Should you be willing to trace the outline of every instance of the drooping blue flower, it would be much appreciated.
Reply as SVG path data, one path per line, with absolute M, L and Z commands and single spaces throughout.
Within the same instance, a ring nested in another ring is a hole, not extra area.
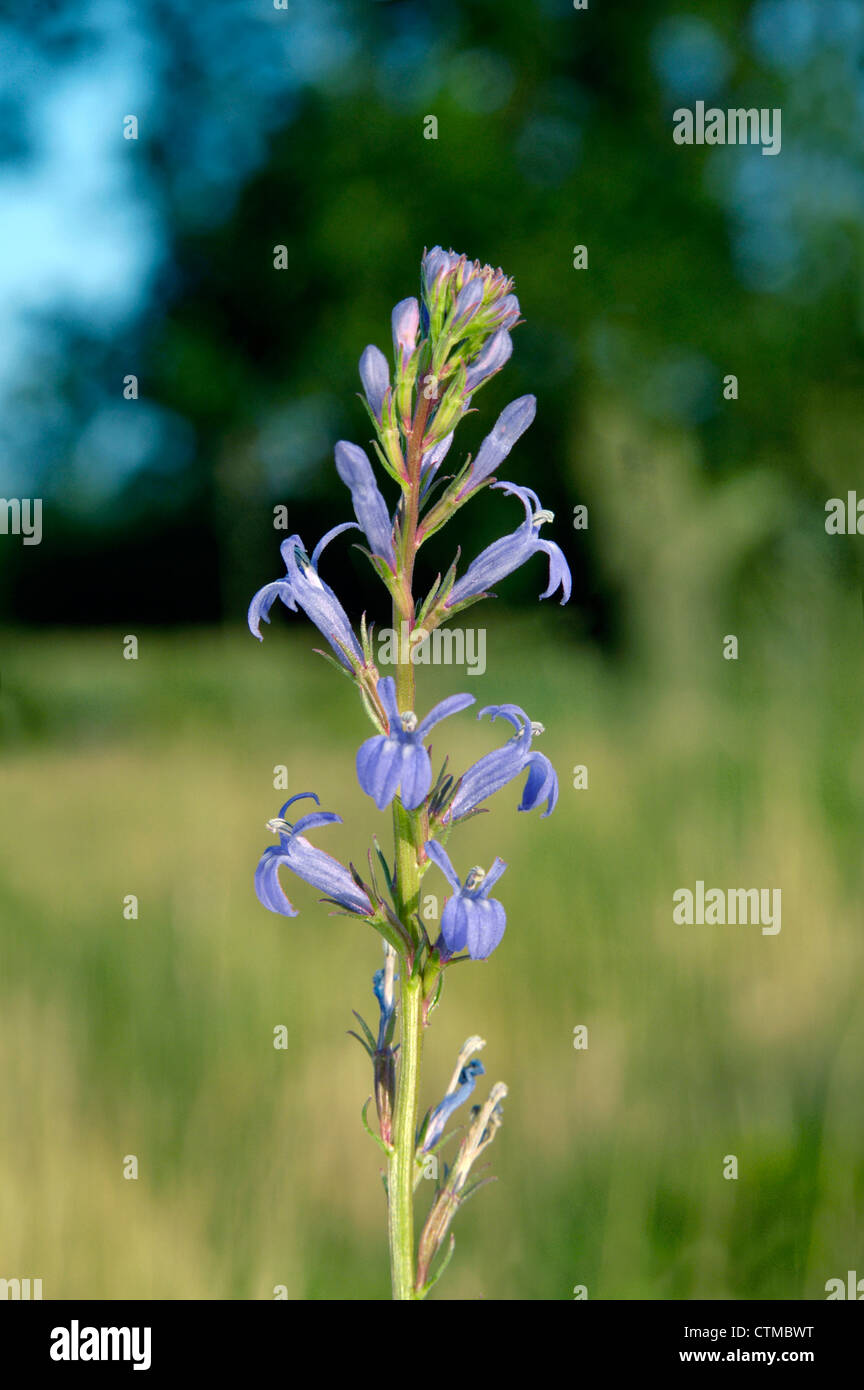
M 375 345 L 369 345 L 362 354 L 359 363 L 359 374 L 369 406 L 376 420 L 381 421 L 382 405 L 385 394 L 390 386 L 390 373 L 386 357 Z
M 355 882 L 350 872 L 338 861 L 312 845 L 305 837 L 304 831 L 333 823 L 342 823 L 341 817 L 333 813 L 316 811 L 303 816 L 293 825 L 284 819 L 285 811 L 296 801 L 310 797 L 318 804 L 318 797 L 311 793 L 302 793 L 291 797 L 282 808 L 278 817 L 268 823 L 268 827 L 279 836 L 279 844 L 266 848 L 255 871 L 255 891 L 261 903 L 274 913 L 294 917 L 299 914 L 283 891 L 277 874 L 283 865 L 349 912 L 365 916 L 373 915 L 373 905 Z
M 472 868 L 462 884 L 444 848 L 434 840 L 425 845 L 427 855 L 439 868 L 455 891 L 447 901 L 442 912 L 441 933 L 447 952 L 451 955 L 467 948 L 470 958 L 477 960 L 486 959 L 500 942 L 506 926 L 506 916 L 503 906 L 498 900 L 489 898 L 488 893 L 506 869 L 506 862 L 497 857 L 488 872 L 479 867 Z
M 459 1072 L 456 1086 L 452 1088 L 430 1114 L 422 1146 L 422 1153 L 428 1153 L 437 1144 L 452 1113 L 465 1102 L 474 1089 L 477 1077 L 485 1075 L 485 1069 L 479 1058 L 473 1058 Z
M 504 328 L 499 328 L 497 332 L 489 339 L 482 349 L 468 366 L 466 376 L 466 390 L 469 395 L 505 365 L 512 353 L 512 340 L 508 331 Z
M 558 799 L 558 780 L 554 768 L 546 756 L 530 747 L 537 728 L 521 708 L 512 703 L 498 706 L 487 706 L 479 711 L 478 719 L 489 714 L 493 722 L 500 716 L 508 721 L 517 731 L 504 746 L 481 757 L 461 778 L 457 791 L 448 809 L 446 819 L 454 822 L 469 814 L 492 795 L 528 769 L 528 773 L 518 811 L 534 810 L 545 800 L 547 805 L 542 818 L 549 816 L 554 809 Z
M 476 457 L 472 461 L 467 479 L 457 495 L 457 500 L 461 500 L 495 471 L 509 454 L 513 446 L 532 423 L 536 413 L 536 397 L 529 394 L 514 400 L 501 412 L 492 430 L 483 441 Z
M 340 478 L 350 490 L 355 514 L 373 553 L 385 559 L 391 568 L 395 570 L 395 558 L 392 534 L 392 524 L 385 500 L 378 487 L 370 461 L 362 448 L 346 441 L 339 441 L 335 447 L 335 462 Z
M 413 711 L 399 712 L 394 678 L 388 676 L 379 680 L 377 688 L 380 701 L 388 720 L 388 733 L 371 737 L 360 747 L 356 761 L 358 780 L 362 789 L 373 799 L 380 811 L 390 804 L 399 789 L 403 806 L 414 811 L 425 799 L 431 786 L 432 774 L 431 761 L 422 741 L 438 722 L 475 702 L 475 697 L 467 694 L 453 695 L 439 702 L 419 724 Z
M 324 636 L 345 668 L 353 672 L 357 665 L 363 665 L 363 652 L 354 634 L 348 617 L 335 594 L 318 575 L 318 562 L 325 547 L 335 536 L 349 529 L 359 529 L 356 523 L 344 523 L 328 531 L 316 547 L 310 560 L 307 556 L 300 535 L 292 535 L 281 543 L 280 552 L 286 565 L 286 576 L 265 586 L 255 594 L 248 609 L 248 623 L 252 634 L 261 640 L 260 621 L 269 622 L 269 610 L 278 597 L 292 612 L 301 608 Z
M 526 519 L 517 531 L 494 542 L 476 557 L 464 574 L 453 586 L 444 606 L 449 608 L 468 599 L 485 595 L 495 583 L 513 572 L 540 550 L 549 557 L 549 585 L 540 597 L 546 598 L 562 587 L 562 604 L 569 600 L 572 584 L 570 571 L 563 553 L 556 543 L 540 539 L 539 530 L 544 521 L 554 520 L 554 514 L 541 508 L 538 497 L 533 490 L 501 481 L 493 486 L 519 498 L 525 507 Z

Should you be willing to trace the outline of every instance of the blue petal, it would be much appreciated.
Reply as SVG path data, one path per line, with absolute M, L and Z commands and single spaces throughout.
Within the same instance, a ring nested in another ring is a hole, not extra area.
M 419 738 L 424 738 L 439 721 L 466 708 L 475 702 L 475 696 L 467 694 L 457 694 L 446 698 L 435 706 L 418 725 L 416 733 Z
M 517 742 L 511 740 L 503 748 L 494 750 L 480 758 L 463 776 L 449 809 L 449 818 L 458 819 L 467 814 L 519 775 L 525 765 L 525 760 Z
M 483 882 L 478 891 L 478 898 L 485 898 L 489 892 L 507 868 L 507 862 L 503 860 L 497 856 L 489 870 L 484 877 Z
M 494 899 L 482 899 L 471 903 L 467 925 L 466 942 L 469 954 L 473 960 L 486 959 L 501 941 L 506 927 L 506 915 L 502 904 Z
M 357 522 L 346 522 L 338 525 L 330 529 L 321 539 L 316 546 L 312 553 L 311 560 L 312 567 L 317 571 L 321 554 L 328 544 L 338 535 L 350 529 L 362 529 Z
M 347 615 L 335 594 L 320 577 L 310 563 L 298 561 L 297 549 L 289 550 L 286 556 L 292 597 L 329 643 L 347 670 L 352 671 L 351 661 L 345 652 L 352 654 L 358 665 L 363 664 L 363 654 Z
M 335 462 L 340 478 L 350 490 L 355 514 L 373 553 L 384 558 L 392 568 L 396 568 L 392 536 L 392 526 L 387 505 L 377 485 L 369 459 L 363 449 L 346 441 L 339 441 L 335 447 Z
M 371 904 L 365 894 L 358 888 L 351 874 L 341 863 L 325 852 L 314 846 L 301 835 L 294 830 L 284 859 L 292 872 L 314 887 L 347 908 L 365 914 L 372 913 Z
M 547 808 L 542 818 L 548 817 L 554 809 L 558 798 L 558 782 L 557 775 L 549 759 L 540 752 L 532 752 L 527 759 L 529 774 L 524 787 L 522 799 L 518 808 L 521 812 L 535 809 L 546 798 Z
M 402 750 L 403 746 L 401 740 L 382 735 L 377 735 L 366 741 L 358 752 L 356 765 L 358 778 L 361 788 L 374 800 L 378 810 L 384 810 L 392 801 L 398 788 L 403 768 Z
M 435 841 L 430 841 L 425 844 L 425 850 L 428 858 L 434 862 L 444 875 L 451 887 L 458 891 L 461 886 L 461 882 L 444 847 Z
M 388 720 L 389 731 L 394 735 L 402 730 L 400 714 L 397 701 L 395 678 L 388 676 L 379 679 L 377 686 L 378 695 Z
M 264 641 L 259 629 L 261 620 L 269 623 L 269 613 L 273 603 L 278 597 L 290 608 L 296 610 L 296 605 L 292 600 L 290 585 L 286 580 L 279 580 L 266 585 L 255 594 L 249 606 L 247 619 L 250 630 L 259 640 Z
M 454 585 L 445 603 L 446 609 L 469 598 L 477 597 L 491 589 L 493 585 L 516 570 L 536 552 L 537 543 L 532 533 L 523 526 L 517 531 L 494 542 L 472 561 L 465 573 Z
M 260 902 L 272 912 L 291 917 L 295 917 L 299 914 L 288 899 L 281 887 L 278 877 L 279 865 L 286 862 L 283 850 L 278 846 L 270 846 L 262 855 L 255 872 L 255 891 Z
M 496 470 L 508 455 L 514 445 L 531 424 L 536 414 L 536 396 L 526 395 L 510 403 L 499 416 L 491 432 L 484 440 L 476 457 L 472 462 L 468 479 L 457 495 L 460 499 Z
M 316 793 L 302 793 L 296 794 L 291 797 L 284 803 L 279 812 L 279 819 L 284 819 L 286 810 L 293 804 L 302 799 L 313 799 L 317 805 L 320 805 L 320 801 Z
M 308 813 L 295 822 L 290 833 L 294 836 L 303 835 L 308 830 L 335 823 L 342 824 L 342 819 L 339 815 L 329 812 L 316 811 Z
M 469 922 L 468 910 L 475 905 L 464 898 L 459 891 L 447 900 L 442 913 L 441 930 L 446 947 L 450 953 L 454 954 L 464 949 L 468 938 Z
M 559 546 L 554 542 L 538 540 L 536 548 L 544 550 L 549 557 L 550 562 L 549 571 L 549 583 L 547 589 L 541 594 L 540 598 L 546 598 L 552 595 L 560 586 L 562 590 L 561 605 L 565 604 L 570 598 L 572 587 L 572 579 L 568 564 Z
M 430 789 L 432 778 L 431 762 L 428 753 L 421 743 L 413 741 L 403 742 L 402 750 L 401 797 L 404 807 L 408 810 L 414 810 L 422 804 Z

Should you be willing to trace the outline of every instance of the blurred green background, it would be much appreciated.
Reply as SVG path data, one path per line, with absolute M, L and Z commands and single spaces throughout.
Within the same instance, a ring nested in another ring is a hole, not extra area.
M 390 306 L 414 290 L 423 245 L 451 245 L 514 274 L 524 316 L 511 364 L 479 398 L 461 447 L 473 450 L 507 400 L 534 390 L 538 419 L 510 458 L 509 478 L 537 487 L 575 574 L 571 607 L 535 603 L 543 572 L 535 560 L 470 619 L 488 626 L 486 675 L 422 667 L 421 710 L 455 689 L 521 705 L 547 728 L 540 745 L 558 767 L 562 796 L 554 817 L 518 816 L 513 787 L 460 834 L 459 863 L 506 859 L 507 936 L 490 961 L 452 971 L 426 1044 L 423 1105 L 437 1102 L 465 1037 L 482 1034 L 487 1078 L 510 1086 L 488 1187 L 456 1220 L 457 1255 L 434 1298 L 567 1299 L 583 1283 L 591 1298 L 814 1298 L 864 1259 L 862 944 L 861 537 L 825 535 L 825 501 L 861 486 L 864 10 L 845 0 L 599 6 L 578 14 L 566 3 L 312 4 L 280 11 L 247 4 L 54 7 L 4 22 L 0 212 L 10 235 L 3 265 L 2 494 L 45 499 L 42 544 L 0 535 L 0 698 L 5 826 L 0 841 L 0 1277 L 42 1278 L 45 1297 L 244 1298 L 383 1299 L 389 1292 L 379 1154 L 358 1123 L 370 1084 L 365 1056 L 347 1035 L 353 1007 L 371 1017 L 378 938 L 327 911 L 298 883 L 295 922 L 265 913 L 250 881 L 279 803 L 274 767 L 346 820 L 315 841 L 347 862 L 389 826 L 357 789 L 352 758 L 369 729 L 350 688 L 313 654 L 318 634 L 279 614 L 260 647 L 241 626 L 250 593 L 279 572 L 275 504 L 309 543 L 348 513 L 331 461 L 336 438 L 366 439 L 355 364 L 367 341 L 388 347 Z M 671 111 L 697 101 L 783 108 L 783 151 L 673 146 Z M 700 878 L 709 886 L 781 888 L 783 928 L 674 926 L 671 894 Z M 386 618 L 362 558 L 337 542 L 321 567 L 353 614 Z M 509 502 L 484 495 L 432 558 L 473 552 L 517 523 Z M 461 767 L 500 739 L 466 715 L 443 725 L 435 745 Z M 139 113 L 139 141 L 122 141 L 126 113 Z M 570 527 L 575 505 L 589 506 L 588 531 Z M 140 377 L 139 400 L 122 399 L 126 374 Z M 725 634 L 739 637 L 739 660 L 722 659 Z M 276 244 L 288 246 L 289 271 L 273 271 Z M 588 245 L 588 270 L 572 269 L 575 244 Z M 122 659 L 127 633 L 139 637 L 138 661 Z M 439 119 L 438 141 L 422 139 L 427 113 Z M 138 895 L 139 919 L 123 919 L 125 895 Z M 723 399 L 726 374 L 738 375 L 739 399 Z

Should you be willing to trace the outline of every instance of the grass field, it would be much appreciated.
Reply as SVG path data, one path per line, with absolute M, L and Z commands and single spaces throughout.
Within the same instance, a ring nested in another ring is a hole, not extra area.
M 491 1162 L 498 1179 L 458 1216 L 455 1258 L 433 1298 L 568 1299 L 583 1284 L 591 1299 L 822 1298 L 826 1280 L 863 1266 L 861 1089 L 864 1078 L 860 816 L 864 758 L 860 719 L 860 619 L 851 600 L 822 638 L 837 660 L 815 662 L 781 634 L 767 658 L 723 662 L 690 681 L 634 666 L 613 668 L 587 649 L 555 643 L 549 617 L 495 616 L 482 680 L 442 667 L 422 673 L 420 712 L 453 689 L 475 689 L 481 702 L 516 701 L 547 727 L 540 745 L 560 770 L 561 802 L 552 819 L 517 814 L 513 787 L 450 843 L 458 864 L 509 860 L 499 891 L 509 930 L 491 961 L 453 970 L 425 1046 L 423 1105 L 439 1099 L 460 1044 L 472 1032 L 486 1037 L 484 1085 L 502 1078 L 510 1091 Z M 360 861 L 374 828 L 386 842 L 390 826 L 355 785 L 353 753 L 370 730 L 350 687 L 313 654 L 310 633 L 280 619 L 260 647 L 243 632 L 141 633 L 138 661 L 123 660 L 121 632 L 4 634 L 2 668 L 4 832 L 0 841 L 0 1109 L 0 1276 L 42 1278 L 45 1298 L 271 1298 L 278 1284 L 294 1299 L 387 1298 L 389 1288 L 379 1153 L 360 1127 L 359 1110 L 370 1089 L 366 1055 L 346 1034 L 354 1007 L 372 1017 L 371 977 L 381 954 L 374 933 L 317 905 L 315 891 L 296 884 L 297 920 L 270 916 L 253 897 L 252 870 L 271 837 L 264 824 L 291 791 L 313 790 L 346 820 L 315 840 L 337 857 Z M 676 926 L 672 892 L 703 879 L 708 886 L 781 888 L 782 931 L 764 936 L 758 926 Z M 438 728 L 433 743 L 459 767 L 504 737 L 465 713 Z M 290 792 L 273 790 L 274 767 L 287 765 Z M 572 788 L 575 765 L 588 766 L 588 790 Z M 273 1049 L 273 1029 L 287 1026 L 289 1050 Z M 588 1050 L 573 1048 L 573 1029 L 587 1024 Z M 126 895 L 138 896 L 138 920 L 123 918 Z M 123 1178 L 128 1155 L 138 1157 L 138 1181 Z M 723 1178 L 727 1155 L 737 1156 L 738 1180 Z

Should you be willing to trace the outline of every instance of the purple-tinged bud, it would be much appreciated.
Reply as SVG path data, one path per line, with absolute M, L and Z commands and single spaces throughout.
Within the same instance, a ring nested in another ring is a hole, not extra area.
M 510 403 L 499 416 L 491 432 L 484 440 L 476 457 L 472 462 L 468 478 L 456 497 L 460 501 L 477 486 L 494 472 L 508 455 L 514 445 L 534 420 L 536 412 L 536 397 L 528 394 Z
M 453 309 L 451 322 L 453 327 L 461 327 L 468 323 L 477 311 L 484 297 L 484 281 L 480 276 L 475 275 L 464 283 L 457 296 Z
M 469 394 L 476 390 L 479 386 L 503 367 L 512 355 L 512 341 L 506 329 L 500 328 L 468 366 L 466 378 L 466 387 Z
M 496 308 L 495 313 L 496 320 L 499 326 L 510 329 L 518 322 L 521 311 L 516 295 L 510 294 L 500 301 Z
M 390 385 L 390 375 L 387 360 L 382 352 L 375 345 L 370 345 L 364 350 L 359 363 L 359 373 L 369 407 L 375 417 L 380 423 L 384 396 Z
M 394 347 L 403 362 L 406 356 L 415 349 L 420 320 L 420 308 L 416 298 L 411 297 L 400 301 L 393 309 L 391 319 Z
M 457 265 L 460 258 L 451 252 L 446 252 L 438 245 L 424 255 L 422 263 L 422 271 L 425 288 L 430 291 L 441 273 L 447 273 Z

